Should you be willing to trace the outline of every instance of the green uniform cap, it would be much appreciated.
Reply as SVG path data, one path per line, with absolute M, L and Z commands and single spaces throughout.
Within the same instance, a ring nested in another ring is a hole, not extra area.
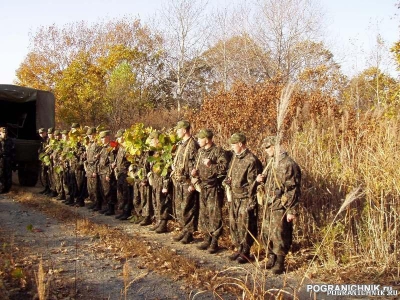
M 176 126 L 176 129 L 182 129 L 180 128 L 189 129 L 190 127 L 190 123 L 188 121 L 184 120 L 180 121 L 179 121 Z
M 105 136 L 109 136 L 111 135 L 111 131 L 109 130 L 104 130 L 105 131 L 101 131 L 99 134 L 99 137 L 102 138 L 107 137 Z
M 86 133 L 88 135 L 96 134 L 97 131 L 95 127 L 91 127 L 93 128 L 89 128 Z
M 275 145 L 276 143 L 276 136 L 267 136 L 267 137 L 263 139 L 262 147 L 264 148 L 268 148 Z
M 61 135 L 60 130 L 55 130 L 54 133 L 54 135 L 60 135 L 60 133 Z
M 53 134 L 54 133 L 54 129 L 55 128 L 51 127 L 50 128 L 49 127 L 47 131 L 48 133 L 49 134 Z
M 213 132 L 209 129 L 203 129 L 199 131 L 197 135 L 198 138 L 209 138 L 207 139 L 213 138 Z
M 39 134 L 44 133 L 46 132 L 45 128 L 41 128 L 38 130 Z
M 154 131 L 150 133 L 149 138 L 152 139 L 158 139 L 160 134 L 162 134 L 158 131 Z
M 80 127 L 80 124 L 78 123 L 73 123 L 72 122 L 71 129 L 75 129 Z
M 117 137 L 115 138 L 119 138 L 122 137 L 125 131 L 124 129 L 119 129 L 121 130 L 118 130 L 115 136 Z
M 235 133 L 230 137 L 229 142 L 230 144 L 245 143 L 246 143 L 246 136 L 242 133 Z
M 70 134 L 69 133 L 69 130 L 63 130 L 62 129 L 61 134 L 66 135 Z

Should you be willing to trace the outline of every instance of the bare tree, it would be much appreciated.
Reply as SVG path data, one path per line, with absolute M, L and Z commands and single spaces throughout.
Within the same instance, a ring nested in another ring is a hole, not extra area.
M 253 36 L 270 56 L 273 65 L 268 65 L 275 73 L 271 75 L 283 75 L 289 80 L 294 78 L 301 70 L 296 69 L 298 65 L 297 61 L 302 57 L 303 53 L 296 52 L 299 43 L 309 40 L 317 41 L 320 36 L 322 12 L 315 1 L 311 0 L 257 0 L 258 9 L 255 14 Z
M 199 63 L 198 59 L 206 47 L 210 29 L 207 25 L 206 10 L 208 2 L 204 0 L 172 0 L 165 2 L 167 6 L 164 6 L 160 12 L 160 23 L 158 29 L 163 37 L 162 54 L 166 69 L 166 76 L 172 82 L 175 87 L 174 94 L 178 111 L 181 111 L 182 101 L 182 96 L 189 82 L 195 73 Z

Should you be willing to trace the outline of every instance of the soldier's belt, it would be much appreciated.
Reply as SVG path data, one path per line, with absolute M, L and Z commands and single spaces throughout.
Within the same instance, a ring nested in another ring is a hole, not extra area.
M 244 188 L 232 187 L 232 192 L 236 194 L 247 194 L 248 192 L 248 188 Z

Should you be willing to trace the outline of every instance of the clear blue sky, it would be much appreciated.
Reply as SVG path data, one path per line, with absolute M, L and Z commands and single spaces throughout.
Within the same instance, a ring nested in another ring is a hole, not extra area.
M 120 17 L 127 15 L 137 16 L 144 20 L 153 15 L 162 3 L 169 0 L 70 0 L 66 1 L 56 0 L 0 0 L 0 9 L 1 13 L 0 24 L 0 84 L 11 84 L 15 78 L 15 72 L 29 51 L 30 34 L 35 34 L 38 27 L 54 24 L 61 26 L 67 23 L 83 20 L 90 22 L 94 22 L 100 19 Z M 339 63 L 343 64 L 344 71 L 348 73 L 357 69 L 363 70 L 368 50 L 373 46 L 377 30 L 376 24 L 379 24 L 379 32 L 390 46 L 400 39 L 400 19 L 394 15 L 400 11 L 395 8 L 396 0 L 319 0 L 326 14 L 326 25 L 329 33 L 328 37 L 331 43 L 329 46 Z M 231 1 L 223 0 L 210 0 L 210 3 L 220 3 L 224 5 Z

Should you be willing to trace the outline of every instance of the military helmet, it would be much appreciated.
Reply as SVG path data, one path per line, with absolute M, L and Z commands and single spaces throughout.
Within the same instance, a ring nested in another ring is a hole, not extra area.
M 54 132 L 54 127 L 50 127 L 49 129 L 48 127 L 47 133 L 49 134 L 53 134 Z
M 39 135 L 40 134 L 47 132 L 45 129 L 46 128 L 40 128 L 38 131 Z

